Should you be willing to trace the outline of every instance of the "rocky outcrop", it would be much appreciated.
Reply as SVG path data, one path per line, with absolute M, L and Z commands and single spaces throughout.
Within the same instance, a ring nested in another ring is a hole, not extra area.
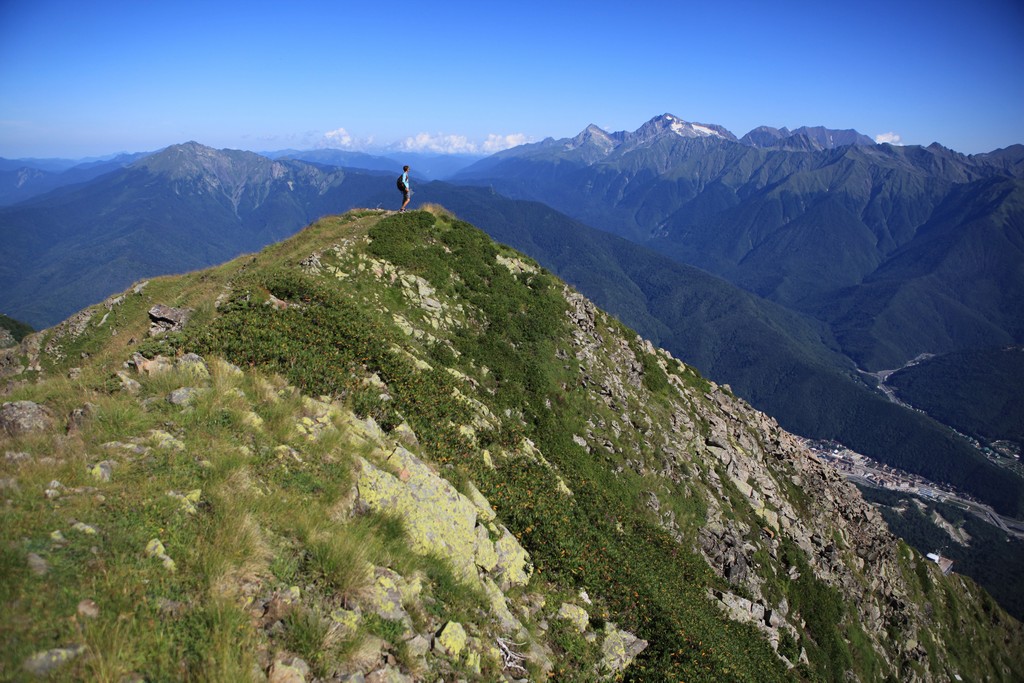
M 192 313 L 192 309 L 170 307 L 163 304 L 158 304 L 149 309 L 150 326 L 149 333 L 152 337 L 169 332 L 181 331 L 187 323 Z
M 783 544 L 798 548 L 815 577 L 850 597 L 875 650 L 883 661 L 891 661 L 893 645 L 878 634 L 895 631 L 913 636 L 920 617 L 896 560 L 896 541 L 880 516 L 837 472 L 817 459 L 771 418 L 756 411 L 724 387 L 685 380 L 693 372 L 662 350 L 655 350 L 639 338 L 634 346 L 621 339 L 608 340 L 601 330 L 611 325 L 602 312 L 577 293 L 564 290 L 573 331 L 573 354 L 580 367 L 580 384 L 593 390 L 614 417 L 591 417 L 588 433 L 574 437 L 577 444 L 590 451 L 623 456 L 625 465 L 642 476 L 659 475 L 675 495 L 701 495 L 708 517 L 693 539 L 680 528 L 673 513 L 664 509 L 656 489 L 648 492 L 647 506 L 667 531 L 702 553 L 714 571 L 748 598 L 721 591 L 708 594 L 733 619 L 756 625 L 777 650 L 784 632 L 799 633 L 786 603 L 773 603 L 764 593 L 767 576 L 760 555 L 770 557 L 776 572 L 784 572 L 788 581 L 799 579 L 801 569 L 784 561 Z M 642 388 L 644 368 L 643 353 L 665 371 L 674 395 L 669 430 L 650 430 L 657 417 L 647 413 Z M 895 655 L 917 662 L 915 651 L 905 649 Z M 656 460 L 642 454 L 661 454 Z
M 4 402 L 0 408 L 0 431 L 10 436 L 19 436 L 30 433 L 44 431 L 52 427 L 54 423 L 53 411 L 47 407 L 31 401 Z
M 533 571 L 529 556 L 508 529 L 494 521 L 494 513 L 486 499 L 473 486 L 470 496 L 463 494 L 411 452 L 399 444 L 393 444 L 387 452 L 382 449 L 375 451 L 378 465 L 365 458 L 360 458 L 356 500 L 357 507 L 399 515 L 406 525 L 415 551 L 425 554 L 436 553 L 450 560 L 462 579 L 476 583 L 490 579 L 504 591 L 527 584 Z M 375 440 L 376 427 L 371 427 L 362 433 L 365 439 Z

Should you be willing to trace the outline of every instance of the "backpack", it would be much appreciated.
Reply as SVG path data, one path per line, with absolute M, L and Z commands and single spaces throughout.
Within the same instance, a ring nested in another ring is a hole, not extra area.
M 406 191 L 406 187 L 404 183 L 403 182 L 403 177 L 404 176 L 400 175 L 397 180 L 397 187 L 400 191 L 404 192 Z

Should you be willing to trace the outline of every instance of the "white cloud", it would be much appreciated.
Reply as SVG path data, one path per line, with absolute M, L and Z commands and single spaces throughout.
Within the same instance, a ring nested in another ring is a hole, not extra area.
M 878 144 L 890 144 L 898 146 L 902 144 L 902 139 L 900 135 L 894 132 L 889 132 L 877 135 L 876 134 L 875 141 Z
M 489 134 L 487 139 L 482 145 L 482 151 L 489 153 L 494 153 L 524 144 L 530 141 L 526 135 L 521 133 L 516 133 L 512 134 L 504 135 Z
M 420 133 L 395 143 L 394 147 L 404 151 L 427 152 L 442 154 L 489 154 L 522 144 L 529 140 L 525 134 L 511 134 L 505 135 L 489 134 L 486 140 L 481 143 L 475 142 L 462 135 Z
M 405 151 L 430 152 L 446 154 L 459 153 L 476 153 L 476 145 L 468 140 L 465 136 L 448 134 L 430 134 L 421 132 L 414 136 L 408 137 L 396 143 L 397 148 Z
M 344 149 L 353 147 L 353 138 L 344 127 L 324 133 L 321 143 L 321 147 L 336 148 L 340 148 Z

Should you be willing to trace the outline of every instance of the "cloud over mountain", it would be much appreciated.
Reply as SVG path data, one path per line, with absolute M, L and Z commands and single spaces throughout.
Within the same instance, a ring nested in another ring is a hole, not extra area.
M 490 154 L 517 146 L 531 141 L 525 134 L 517 133 L 501 135 L 492 133 L 482 142 L 474 142 L 464 135 L 439 133 L 435 134 L 421 132 L 414 136 L 408 137 L 394 144 L 394 148 L 404 151 L 419 152 L 431 152 L 445 154 Z

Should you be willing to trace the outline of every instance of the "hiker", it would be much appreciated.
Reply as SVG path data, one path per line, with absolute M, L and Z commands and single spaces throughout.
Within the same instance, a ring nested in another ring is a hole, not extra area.
M 405 212 L 406 207 L 409 203 L 410 199 L 411 191 L 408 174 L 409 170 L 409 166 L 407 165 L 403 167 L 403 173 L 398 182 L 398 188 L 403 194 L 404 199 L 399 212 Z

